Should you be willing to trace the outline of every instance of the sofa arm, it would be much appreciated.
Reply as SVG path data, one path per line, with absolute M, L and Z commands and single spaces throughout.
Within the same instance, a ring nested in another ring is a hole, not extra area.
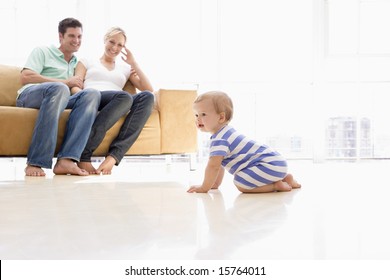
M 161 151 L 163 154 L 174 153 L 193 153 L 197 151 L 197 131 L 192 106 L 197 94 L 197 90 L 175 90 L 161 89 L 156 93 L 158 108 L 160 113 L 161 131 Z

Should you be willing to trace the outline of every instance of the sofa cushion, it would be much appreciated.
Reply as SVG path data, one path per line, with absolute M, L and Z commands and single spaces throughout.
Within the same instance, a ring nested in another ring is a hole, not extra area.
M 197 130 L 195 124 L 195 119 L 192 108 L 192 105 L 198 93 L 194 90 L 174 90 L 160 89 L 157 96 L 158 102 L 158 107 L 160 111 L 161 127 L 161 149 L 162 153 L 178 153 L 195 152 L 197 149 Z
M 0 106 L 15 106 L 16 104 L 17 91 L 22 87 L 19 74 L 22 68 L 14 66 L 0 65 Z

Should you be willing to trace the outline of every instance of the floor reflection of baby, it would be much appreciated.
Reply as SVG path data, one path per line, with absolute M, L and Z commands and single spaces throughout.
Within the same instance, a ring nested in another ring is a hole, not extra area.
M 261 200 L 259 195 L 247 194 L 238 194 L 231 209 L 226 209 L 224 199 L 222 193 L 218 191 L 212 191 L 207 194 L 199 195 L 203 204 L 208 224 L 208 232 L 202 233 L 202 239 L 205 244 L 200 244 L 200 248 L 195 257 L 198 259 L 229 259 L 234 258 L 234 254 L 242 247 L 253 244 L 257 241 L 265 238 L 271 234 L 284 223 L 287 216 L 287 211 L 285 205 L 291 200 L 294 193 L 275 193 L 267 195 L 266 200 L 263 193 Z M 245 253 L 247 259 L 258 259 L 261 248 L 253 247 L 250 251 L 246 250 Z

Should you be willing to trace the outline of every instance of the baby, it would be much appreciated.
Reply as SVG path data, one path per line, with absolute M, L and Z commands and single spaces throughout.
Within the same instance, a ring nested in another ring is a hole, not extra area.
M 232 118 L 233 114 L 233 104 L 231 99 L 226 93 L 218 91 L 210 91 L 201 95 L 195 100 L 193 108 L 195 113 L 197 128 L 201 131 L 211 133 L 210 154 L 205 173 L 203 184 L 192 186 L 188 189 L 188 193 L 205 193 L 212 189 L 217 189 L 220 185 L 223 179 L 225 169 L 230 173 L 234 175 L 234 183 L 238 190 L 244 193 L 264 193 L 278 191 L 290 191 L 294 188 L 299 188 L 302 186 L 296 182 L 291 174 L 287 174 L 287 162 L 279 153 L 271 149 L 265 145 L 261 145 L 239 133 L 232 127 L 228 125 Z

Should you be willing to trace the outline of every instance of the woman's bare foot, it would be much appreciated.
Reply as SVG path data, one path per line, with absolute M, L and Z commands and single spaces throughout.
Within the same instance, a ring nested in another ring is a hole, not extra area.
M 97 174 L 110 175 L 113 167 L 115 165 L 116 161 L 112 156 L 107 156 L 103 162 L 100 165 L 97 170 L 96 169 Z
M 93 166 L 91 162 L 78 162 L 77 165 L 80 169 L 86 170 L 89 174 L 97 174 L 97 172 L 95 168 Z
M 274 191 L 279 191 L 283 192 L 287 191 L 291 191 L 292 187 L 286 182 L 282 181 L 278 181 L 273 184 L 274 186 Z
M 301 187 L 301 183 L 300 185 L 296 180 L 295 181 L 292 175 L 291 174 L 287 174 L 287 176 L 282 180 L 291 186 L 293 188 L 299 188 Z
M 59 159 L 54 167 L 53 172 L 57 175 L 72 175 L 85 176 L 89 175 L 89 172 L 83 169 L 80 169 L 72 160 L 68 159 Z
M 30 176 L 41 177 L 46 175 L 42 168 L 37 166 L 27 165 L 27 167 L 25 169 L 25 174 L 26 176 Z

